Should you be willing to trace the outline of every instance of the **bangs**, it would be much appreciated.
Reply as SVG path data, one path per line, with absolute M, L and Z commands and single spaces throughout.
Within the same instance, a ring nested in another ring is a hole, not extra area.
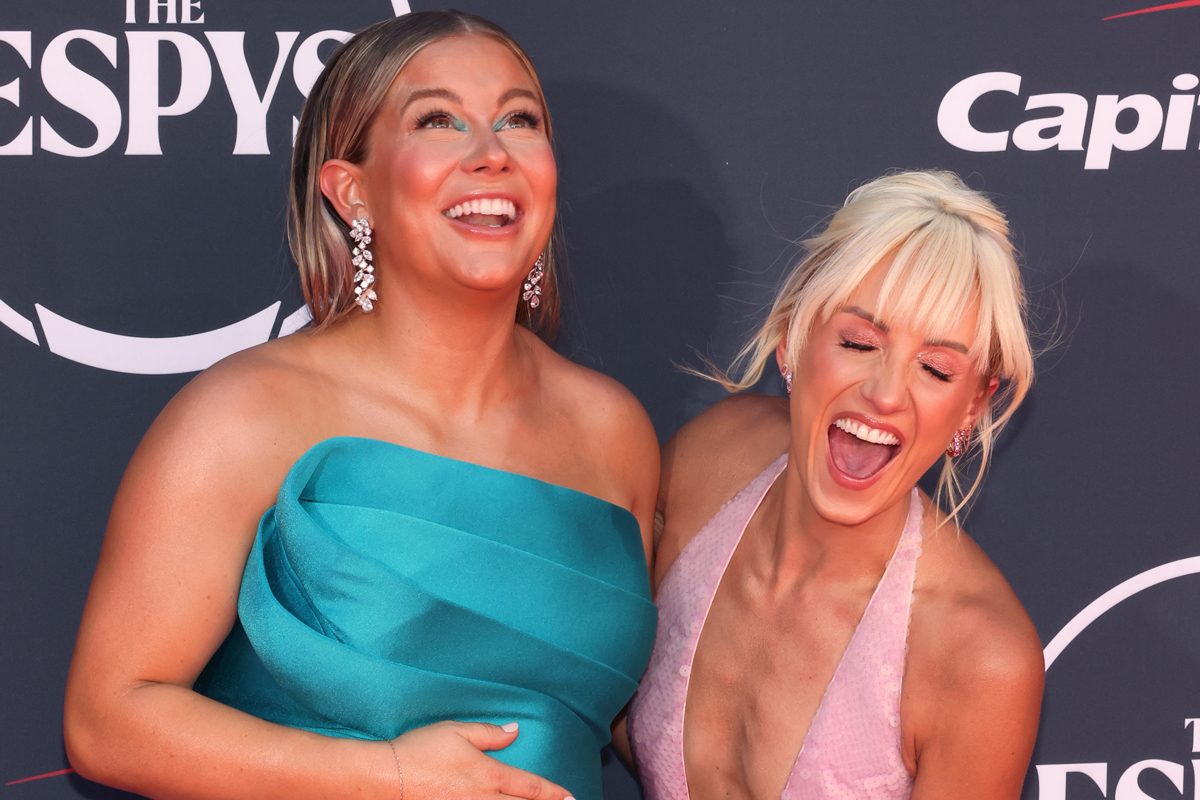
M 975 328 L 971 340 L 963 343 L 967 346 L 969 355 L 981 372 L 986 372 L 991 359 L 992 323 L 991 303 L 984 302 L 976 243 L 979 239 L 967 221 L 947 215 L 938 215 L 930 223 L 916 231 L 895 251 L 881 285 L 878 314 L 891 324 L 926 333 L 930 340 L 945 340 L 951 336 L 974 306 L 978 308 Z
M 830 254 L 830 260 L 855 265 L 851 268 L 826 269 L 807 287 L 811 293 L 806 304 L 817 312 L 805 320 L 795 319 L 805 330 L 796 343 L 801 345 L 812 325 L 825 322 L 849 301 L 851 295 L 877 266 L 885 265 L 877 308 L 871 310 L 878 318 L 888 324 L 923 332 L 932 340 L 949 339 L 973 304 L 978 303 L 977 322 L 970 341 L 962 342 L 978 368 L 986 375 L 993 356 L 993 314 L 986 280 L 979 266 L 979 234 L 968 221 L 946 214 L 926 211 L 910 225 L 898 226 L 912 232 L 900 240 L 884 235 L 856 237 Z

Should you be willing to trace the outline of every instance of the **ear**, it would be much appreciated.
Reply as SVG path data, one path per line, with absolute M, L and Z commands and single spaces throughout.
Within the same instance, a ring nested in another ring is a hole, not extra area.
M 785 333 L 775 351 L 777 366 L 780 373 L 783 373 L 785 366 L 788 366 L 787 337 Z
M 339 159 L 332 159 L 325 162 L 320 169 L 319 182 L 322 193 L 331 204 L 348 227 L 357 216 L 362 216 L 364 211 L 369 211 L 367 204 L 362 172 L 359 166 L 351 162 Z
M 991 376 L 986 382 L 972 400 L 968 408 L 967 415 L 961 428 L 973 428 L 975 424 L 997 390 L 999 385 L 999 379 Z

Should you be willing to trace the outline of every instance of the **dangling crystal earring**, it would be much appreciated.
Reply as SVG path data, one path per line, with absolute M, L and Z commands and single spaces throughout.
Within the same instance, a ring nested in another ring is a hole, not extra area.
M 349 234 L 355 245 L 352 250 L 352 264 L 358 269 L 351 280 L 355 285 L 355 303 L 366 313 L 372 312 L 377 295 L 372 287 L 375 282 L 373 259 L 373 254 L 369 248 L 372 241 L 372 229 L 366 217 L 355 217 Z
M 960 457 L 965 451 L 969 442 L 970 434 L 970 427 L 965 427 L 954 432 L 950 445 L 946 450 L 946 454 L 952 458 Z
M 790 396 L 792 392 L 794 374 L 790 366 L 784 365 L 781 369 L 781 373 L 787 394 Z
M 543 251 L 538 257 L 523 285 L 522 298 L 528 305 L 530 311 L 539 307 L 541 303 L 542 288 L 540 282 L 544 275 L 545 255 Z

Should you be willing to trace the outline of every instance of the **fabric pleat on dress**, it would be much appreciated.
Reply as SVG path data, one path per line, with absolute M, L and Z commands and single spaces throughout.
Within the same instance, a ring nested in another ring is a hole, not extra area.
M 638 522 L 627 510 L 581 492 L 527 477 L 375 440 L 343 437 L 322 442 L 303 455 L 287 474 L 276 503 L 263 517 L 243 575 L 236 626 L 197 682 L 197 691 L 265 719 L 333 736 L 384 739 L 442 720 L 519 722 L 520 734 L 512 746 L 489 755 L 562 784 L 580 800 L 601 800 L 599 750 L 609 741 L 609 725 L 634 691 L 649 656 L 655 625 Z

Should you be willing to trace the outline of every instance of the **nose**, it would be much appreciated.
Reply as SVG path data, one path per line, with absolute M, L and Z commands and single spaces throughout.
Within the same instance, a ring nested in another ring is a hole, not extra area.
M 887 415 L 903 410 L 908 402 L 909 395 L 908 388 L 909 370 L 907 364 L 886 356 L 878 359 L 869 374 L 860 386 L 861 396 L 881 415 Z
M 472 137 L 471 148 L 464 159 L 462 166 L 465 171 L 472 173 L 505 172 L 510 168 L 510 154 L 498 134 L 489 127 L 481 126 Z

